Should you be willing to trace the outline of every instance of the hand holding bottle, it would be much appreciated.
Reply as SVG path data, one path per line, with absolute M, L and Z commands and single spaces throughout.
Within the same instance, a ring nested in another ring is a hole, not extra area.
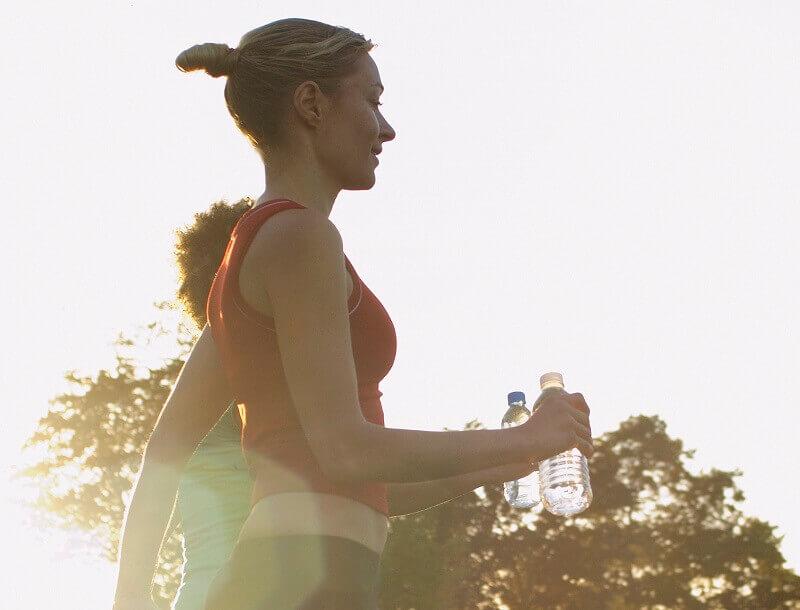
M 544 390 L 534 405 L 532 416 L 518 427 L 529 434 L 533 442 L 531 460 L 541 460 L 576 447 L 587 458 L 593 455 L 593 446 L 589 416 L 590 410 L 582 394 L 578 393 L 568 393 L 562 389 L 553 388 Z

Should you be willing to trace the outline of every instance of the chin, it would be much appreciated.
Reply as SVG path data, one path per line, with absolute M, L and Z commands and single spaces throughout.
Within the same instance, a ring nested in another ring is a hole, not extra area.
M 343 188 L 346 190 L 369 190 L 374 186 L 376 182 L 376 178 L 374 172 L 367 176 L 361 177 L 360 179 L 351 181 L 345 186 Z

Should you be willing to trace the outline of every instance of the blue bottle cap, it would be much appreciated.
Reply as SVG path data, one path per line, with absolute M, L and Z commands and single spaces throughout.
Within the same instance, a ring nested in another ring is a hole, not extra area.
M 525 402 L 525 396 L 524 392 L 520 391 L 515 391 L 508 394 L 508 404 L 510 405 L 514 402 Z

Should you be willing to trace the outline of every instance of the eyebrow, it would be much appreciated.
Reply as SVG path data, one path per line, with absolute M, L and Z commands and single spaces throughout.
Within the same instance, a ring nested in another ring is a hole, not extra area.
M 384 86 L 379 82 L 372 84 L 373 87 L 380 87 L 380 88 L 383 93 L 384 89 Z

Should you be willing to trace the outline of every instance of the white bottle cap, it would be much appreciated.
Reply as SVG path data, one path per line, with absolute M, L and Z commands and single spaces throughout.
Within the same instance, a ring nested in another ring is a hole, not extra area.
M 549 372 L 544 374 L 540 378 L 540 388 L 543 390 L 547 388 L 557 387 L 564 388 L 563 376 L 557 372 Z

